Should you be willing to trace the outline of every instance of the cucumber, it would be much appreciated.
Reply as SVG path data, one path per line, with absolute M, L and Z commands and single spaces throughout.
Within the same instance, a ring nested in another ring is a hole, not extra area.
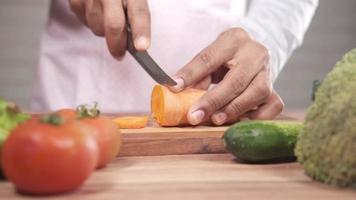
M 226 148 L 238 159 L 245 162 L 254 163 L 281 161 L 288 161 L 295 160 L 294 150 L 298 134 L 301 130 L 303 126 L 301 122 L 279 121 L 269 121 L 266 120 L 262 121 L 246 121 L 237 123 L 230 127 L 223 135 L 223 141 Z

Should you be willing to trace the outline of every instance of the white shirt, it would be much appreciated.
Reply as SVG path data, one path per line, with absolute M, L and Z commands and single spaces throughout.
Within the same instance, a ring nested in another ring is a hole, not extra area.
M 76 18 L 70 9 L 67 0 L 52 0 L 49 19 L 42 38 L 40 59 L 37 77 L 33 92 L 32 111 L 44 111 L 53 110 L 65 107 L 75 107 L 80 104 L 98 102 L 103 112 L 149 112 L 151 90 L 155 83 L 128 53 L 120 62 L 112 57 L 108 51 L 104 39 L 96 36 Z M 152 42 L 149 51 L 151 55 L 168 74 L 172 75 L 197 54 L 201 50 L 208 45 L 222 32 L 233 27 L 242 27 L 256 40 L 266 46 L 271 56 L 270 63 L 274 76 L 276 77 L 293 51 L 302 43 L 304 34 L 308 27 L 317 6 L 318 0 L 252 0 L 247 8 L 247 1 L 241 0 L 149 0 L 151 19 Z

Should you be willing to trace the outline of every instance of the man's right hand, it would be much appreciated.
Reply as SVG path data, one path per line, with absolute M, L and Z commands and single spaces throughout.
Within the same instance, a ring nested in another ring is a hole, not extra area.
M 146 50 L 150 45 L 150 14 L 147 0 L 69 0 L 70 5 L 72 10 L 83 23 L 90 28 L 95 35 L 105 37 L 109 51 L 114 57 L 119 58 L 125 54 L 127 46 L 126 43 L 127 39 L 126 20 L 130 23 L 134 41 L 135 48 L 138 50 Z M 125 7 L 127 10 L 128 19 L 125 19 Z

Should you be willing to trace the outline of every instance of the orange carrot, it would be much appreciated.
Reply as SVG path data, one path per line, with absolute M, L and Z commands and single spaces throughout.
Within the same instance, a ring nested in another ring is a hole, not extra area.
M 188 125 L 187 114 L 191 105 L 199 99 L 206 91 L 192 88 L 188 88 L 178 93 L 171 92 L 169 89 L 161 85 L 156 85 L 153 89 L 151 97 L 151 113 L 153 117 L 160 126 L 171 126 L 184 125 Z
M 143 128 L 147 125 L 148 121 L 148 117 L 146 116 L 130 116 L 126 117 L 119 117 L 112 120 L 121 128 L 124 129 L 134 129 Z

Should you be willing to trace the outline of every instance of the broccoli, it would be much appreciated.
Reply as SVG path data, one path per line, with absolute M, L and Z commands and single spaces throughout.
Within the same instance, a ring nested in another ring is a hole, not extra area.
M 356 188 L 356 48 L 349 52 L 338 62 L 330 73 L 326 77 L 316 92 L 315 100 L 308 110 L 304 123 L 304 127 L 299 135 L 295 151 L 298 160 L 303 166 L 307 175 L 318 181 L 342 187 L 352 187 Z

